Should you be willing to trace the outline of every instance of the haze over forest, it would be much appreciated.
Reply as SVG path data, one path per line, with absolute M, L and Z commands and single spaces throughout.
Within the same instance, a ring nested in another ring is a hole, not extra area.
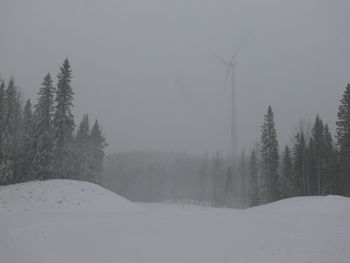
M 12 1 L 6 0 L 1 2 L 0 17 L 0 72 L 7 80 L 12 74 L 25 96 L 33 99 L 46 72 L 54 73 L 65 57 L 69 58 L 73 71 L 72 87 L 75 93 L 74 113 L 79 120 L 86 109 L 93 118 L 99 118 L 109 143 L 107 153 L 134 150 L 180 151 L 195 153 L 228 152 L 228 99 L 223 90 L 225 69 L 210 53 L 214 52 L 228 59 L 245 35 L 250 34 L 237 59 L 236 78 L 237 90 L 239 146 L 249 149 L 259 137 L 262 121 L 268 104 L 273 106 L 277 131 L 281 145 L 288 143 L 300 119 L 313 120 L 318 112 L 334 133 L 339 100 L 350 75 L 350 30 L 349 1 L 272 1 L 196 1 L 192 0 L 166 1 L 156 0 L 144 1 L 75 1 Z
M 246 262 L 273 263 L 325 262 L 348 263 L 350 256 L 350 0 L 195 0 L 0 0 L 0 261 L 8 263 L 72 262 L 81 263 L 127 262 L 208 263 Z

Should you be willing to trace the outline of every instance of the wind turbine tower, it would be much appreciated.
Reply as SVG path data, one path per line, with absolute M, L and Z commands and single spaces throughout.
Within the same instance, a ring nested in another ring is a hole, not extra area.
M 226 60 L 214 54 L 217 59 L 223 63 L 226 67 L 226 71 L 224 88 L 226 91 L 227 84 L 230 78 L 231 82 L 231 90 L 230 111 L 230 153 L 232 160 L 236 160 L 238 157 L 238 144 L 237 121 L 237 113 L 236 98 L 235 75 L 236 62 L 235 60 L 240 50 L 243 45 L 245 38 L 240 44 L 234 53 L 230 60 Z

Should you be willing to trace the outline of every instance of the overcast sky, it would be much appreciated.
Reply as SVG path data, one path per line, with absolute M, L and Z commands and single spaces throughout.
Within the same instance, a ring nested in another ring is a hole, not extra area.
M 90 1 L 86 0 L 34 1 L 0 0 L 0 75 L 7 79 L 12 75 L 26 96 L 34 100 L 45 73 L 50 72 L 56 81 L 57 70 L 67 56 L 70 60 L 74 76 L 72 84 L 75 94 L 75 117 L 78 121 L 85 111 L 93 118 L 98 118 L 109 143 L 108 152 L 141 150 L 181 151 L 199 153 L 228 150 L 228 96 L 223 90 L 225 69 L 210 53 L 214 52 L 228 59 L 245 36 L 249 36 L 237 59 L 236 73 L 239 135 L 240 146 L 249 149 L 259 136 L 261 123 L 268 105 L 272 105 L 281 145 L 289 142 L 299 120 L 313 118 L 318 113 L 334 130 L 339 99 L 350 77 L 350 0 L 307 0 L 293 1 L 271 0 L 228 0 L 224 1 L 184 0 L 158 0 Z

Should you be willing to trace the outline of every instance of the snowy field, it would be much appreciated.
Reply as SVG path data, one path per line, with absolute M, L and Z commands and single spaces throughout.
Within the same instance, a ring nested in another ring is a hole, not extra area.
M 143 204 L 133 203 L 98 186 L 89 183 L 64 180 L 52 180 L 44 182 L 36 182 L 0 187 L 0 262 L 9 263 L 15 262 L 36 263 L 90 263 L 119 262 L 142 263 L 179 263 L 264 262 L 268 263 L 309 262 L 339 262 L 350 263 L 350 199 L 338 196 L 293 198 L 254 208 L 244 210 L 209 208 L 163 204 Z

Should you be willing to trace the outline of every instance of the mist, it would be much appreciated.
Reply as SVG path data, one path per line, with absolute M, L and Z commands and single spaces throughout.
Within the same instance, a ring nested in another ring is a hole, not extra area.
M 74 113 L 79 120 L 87 109 L 91 116 L 100 120 L 109 145 L 107 149 L 109 153 L 137 150 L 156 151 L 176 151 L 200 154 L 218 152 L 228 153 L 229 121 L 227 96 L 224 92 L 225 67 L 212 56 L 212 51 L 224 58 L 230 58 L 242 39 L 249 35 L 237 58 L 236 77 L 239 148 L 249 149 L 256 143 L 265 110 L 269 104 L 274 108 L 278 135 L 282 145 L 289 142 L 300 119 L 313 119 L 318 112 L 334 131 L 338 101 L 350 72 L 350 19 L 347 13 L 350 7 L 349 1 L 187 1 L 67 1 L 5 1 L 1 3 L 0 18 L 1 43 L 0 48 L 0 71 L 3 77 L 15 76 L 17 84 L 25 95 L 34 99 L 44 76 L 48 71 L 55 76 L 62 61 L 69 57 L 73 71 L 72 89 L 76 95 Z
M 92 263 L 101 262 L 188 263 L 267 262 L 271 263 L 326 262 L 350 262 L 350 0 L 146 0 L 0 0 L 0 262 L 63 262 Z

